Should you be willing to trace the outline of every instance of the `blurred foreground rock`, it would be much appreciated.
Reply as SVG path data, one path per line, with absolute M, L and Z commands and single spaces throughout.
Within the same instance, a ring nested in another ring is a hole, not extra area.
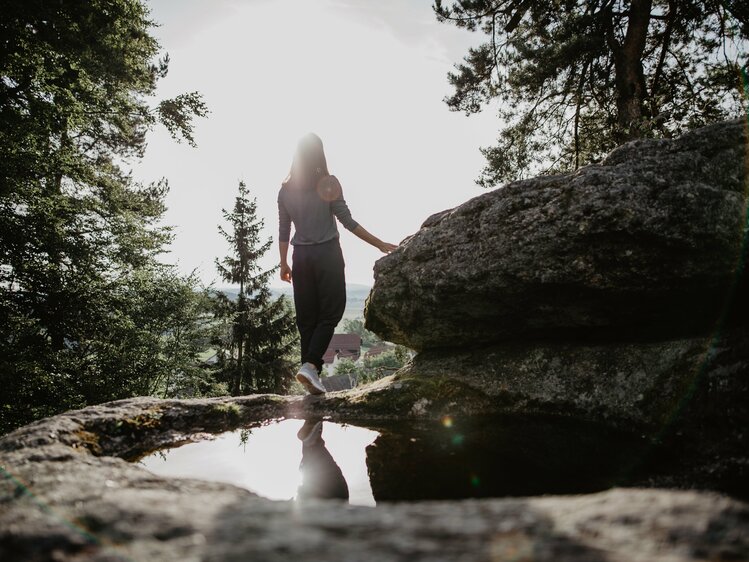
M 261 396 L 232 399 L 176 401 L 141 399 L 117 402 L 45 419 L 0 438 L 0 558 L 4 561 L 218 561 L 417 561 L 473 561 L 523 560 L 563 562 L 713 560 L 749 560 L 749 505 L 714 493 L 649 489 L 616 489 L 591 495 L 381 504 L 375 508 L 357 507 L 333 500 L 298 503 L 266 500 L 230 485 L 193 480 L 160 478 L 119 457 L 133 455 L 136 448 L 176 442 L 202 430 L 218 431 L 240 424 L 259 423 L 271 416 L 331 412 L 351 395 L 344 393 L 323 400 Z

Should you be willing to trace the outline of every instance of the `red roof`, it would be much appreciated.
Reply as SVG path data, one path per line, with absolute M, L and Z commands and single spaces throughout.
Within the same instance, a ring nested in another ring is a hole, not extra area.
M 323 357 L 323 362 L 327 364 L 334 362 L 336 354 L 341 358 L 349 358 L 355 361 L 360 357 L 361 351 L 361 337 L 356 334 L 334 334 L 328 347 Z

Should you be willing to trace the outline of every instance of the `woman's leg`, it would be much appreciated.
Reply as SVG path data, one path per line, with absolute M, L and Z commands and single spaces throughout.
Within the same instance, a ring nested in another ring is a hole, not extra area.
M 312 363 L 321 371 L 323 362 L 322 358 L 330 342 L 336 327 L 343 315 L 346 304 L 346 299 L 344 263 L 342 252 L 337 239 L 316 246 L 314 266 L 318 308 L 317 323 L 311 335 L 305 360 Z
M 293 292 L 296 316 L 296 324 L 300 335 L 301 353 L 301 363 L 308 362 L 307 358 L 312 335 L 318 323 L 318 302 L 314 263 L 314 254 L 309 247 L 294 247 L 292 258 L 292 274 Z
M 303 444 L 302 451 L 302 459 L 300 468 L 302 473 L 302 483 L 298 490 L 299 498 L 349 499 L 349 490 L 341 469 L 325 446 L 325 442 L 320 438 L 317 442 L 308 446 Z

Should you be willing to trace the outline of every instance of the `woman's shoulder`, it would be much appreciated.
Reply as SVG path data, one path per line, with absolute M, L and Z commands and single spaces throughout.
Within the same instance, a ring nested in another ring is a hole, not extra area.
M 279 197 L 281 197 L 284 193 L 288 193 L 294 189 L 296 185 L 292 178 L 285 178 L 281 183 L 279 191 Z
M 326 201 L 333 201 L 341 198 L 342 194 L 342 188 L 340 183 L 336 176 L 332 175 L 321 177 L 317 184 L 317 192 L 320 197 L 321 198 Z

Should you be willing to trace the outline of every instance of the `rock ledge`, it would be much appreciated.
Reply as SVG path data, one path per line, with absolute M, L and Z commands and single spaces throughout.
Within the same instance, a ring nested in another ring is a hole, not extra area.
M 280 415 L 299 416 L 351 397 L 345 393 L 320 401 L 262 396 L 228 399 L 181 401 L 138 399 L 112 403 L 45 419 L 0 438 L 0 557 L 4 560 L 114 561 L 118 560 L 243 561 L 247 560 L 374 561 L 453 560 L 609 561 L 740 560 L 749 558 L 749 505 L 714 493 L 649 489 L 614 489 L 604 493 L 580 496 L 382 504 L 375 508 L 355 507 L 333 500 L 299 504 L 266 500 L 229 485 L 194 480 L 161 478 L 114 455 L 134 455 L 133 442 L 160 442 L 153 436 L 166 432 L 165 421 L 175 425 L 171 440 L 200 428 L 218 431 L 238 423 L 249 424 Z M 97 432 L 123 426 L 117 436 Z

